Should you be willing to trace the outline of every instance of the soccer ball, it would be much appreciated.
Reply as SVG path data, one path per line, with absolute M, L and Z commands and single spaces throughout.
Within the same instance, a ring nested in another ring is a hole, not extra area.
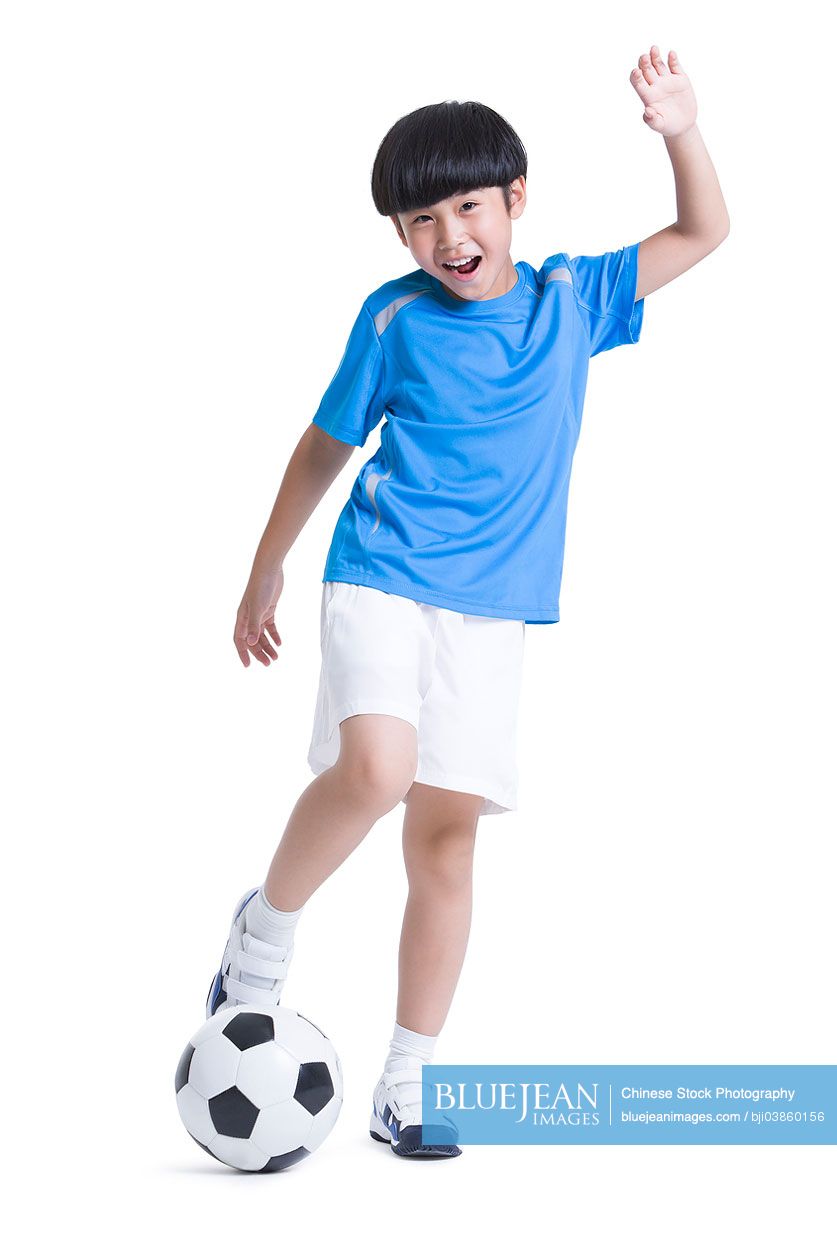
M 316 1025 L 291 1008 L 239 1004 L 213 1014 L 191 1037 L 176 1068 L 175 1087 L 179 1113 L 190 1136 L 215 1159 L 241 1171 L 274 1172 L 292 1165 L 318 1148 L 335 1125 L 342 1105 L 343 1085 L 341 1063 L 329 1039 Z

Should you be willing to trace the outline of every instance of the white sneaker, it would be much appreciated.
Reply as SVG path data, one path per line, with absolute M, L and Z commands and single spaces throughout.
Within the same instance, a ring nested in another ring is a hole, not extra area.
M 389 1143 L 394 1154 L 406 1157 L 455 1157 L 461 1155 L 461 1148 L 450 1142 L 434 1143 L 434 1137 L 457 1135 L 456 1127 L 446 1117 L 440 1117 L 441 1123 L 423 1126 L 422 1119 L 421 1061 L 406 1059 L 397 1071 L 383 1073 L 374 1091 L 372 1112 L 370 1122 L 370 1134 L 375 1140 Z
M 276 946 L 258 939 L 245 930 L 246 905 L 260 891 L 258 886 L 243 895 L 236 906 L 220 969 L 213 979 L 206 1002 L 206 1019 L 220 1009 L 242 1004 L 274 1006 L 279 1004 L 293 950 L 293 943 L 288 947 Z M 266 988 L 248 983 L 248 977 L 253 975 L 270 979 L 273 985 Z

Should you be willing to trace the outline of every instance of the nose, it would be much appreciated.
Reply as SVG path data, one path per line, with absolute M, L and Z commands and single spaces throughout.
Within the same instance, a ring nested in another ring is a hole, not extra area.
M 437 240 L 441 248 L 450 247 L 455 247 L 457 243 L 467 235 L 465 227 L 456 215 L 446 215 L 437 219 Z

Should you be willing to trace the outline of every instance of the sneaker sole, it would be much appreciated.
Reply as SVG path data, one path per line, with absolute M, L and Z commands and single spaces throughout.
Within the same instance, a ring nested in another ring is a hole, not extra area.
M 223 987 L 223 968 L 229 937 L 229 935 L 222 954 L 221 964 L 211 983 L 206 1002 L 206 1019 L 211 1018 L 214 1013 L 213 1008 L 213 1002 Z M 247 891 L 239 900 L 233 913 L 229 931 L 231 932 L 236 921 L 250 900 L 259 892 L 258 888 Z M 224 1003 L 220 1004 L 222 1006 L 226 1004 L 226 998 Z
M 452 1144 L 425 1147 L 420 1150 L 406 1150 L 393 1142 L 390 1131 L 379 1115 L 373 1102 L 369 1131 L 371 1137 L 378 1142 L 389 1144 L 391 1151 L 400 1157 L 419 1158 L 452 1158 L 461 1155 L 461 1148 Z

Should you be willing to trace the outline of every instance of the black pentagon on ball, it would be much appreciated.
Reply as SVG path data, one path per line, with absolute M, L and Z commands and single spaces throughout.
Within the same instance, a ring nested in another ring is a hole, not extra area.
M 259 1109 L 244 1095 L 235 1086 L 207 1101 L 213 1125 L 218 1133 L 226 1136 L 245 1139 L 250 1137 L 259 1114 Z
M 294 1098 L 314 1117 L 324 1108 L 334 1095 L 333 1081 L 327 1065 L 323 1062 L 301 1063 Z
M 275 1040 L 274 1023 L 272 1016 L 263 1013 L 243 1011 L 232 1018 L 222 1031 L 241 1051 Z
M 176 1070 L 175 1081 L 175 1089 L 177 1094 L 188 1082 L 189 1070 L 191 1061 L 196 1049 L 189 1043 L 184 1050 L 182 1054 Z
M 295 1150 L 271 1158 L 264 1167 L 257 1171 L 265 1173 L 280 1171 L 290 1166 L 311 1153 L 304 1147 L 300 1147 Z

